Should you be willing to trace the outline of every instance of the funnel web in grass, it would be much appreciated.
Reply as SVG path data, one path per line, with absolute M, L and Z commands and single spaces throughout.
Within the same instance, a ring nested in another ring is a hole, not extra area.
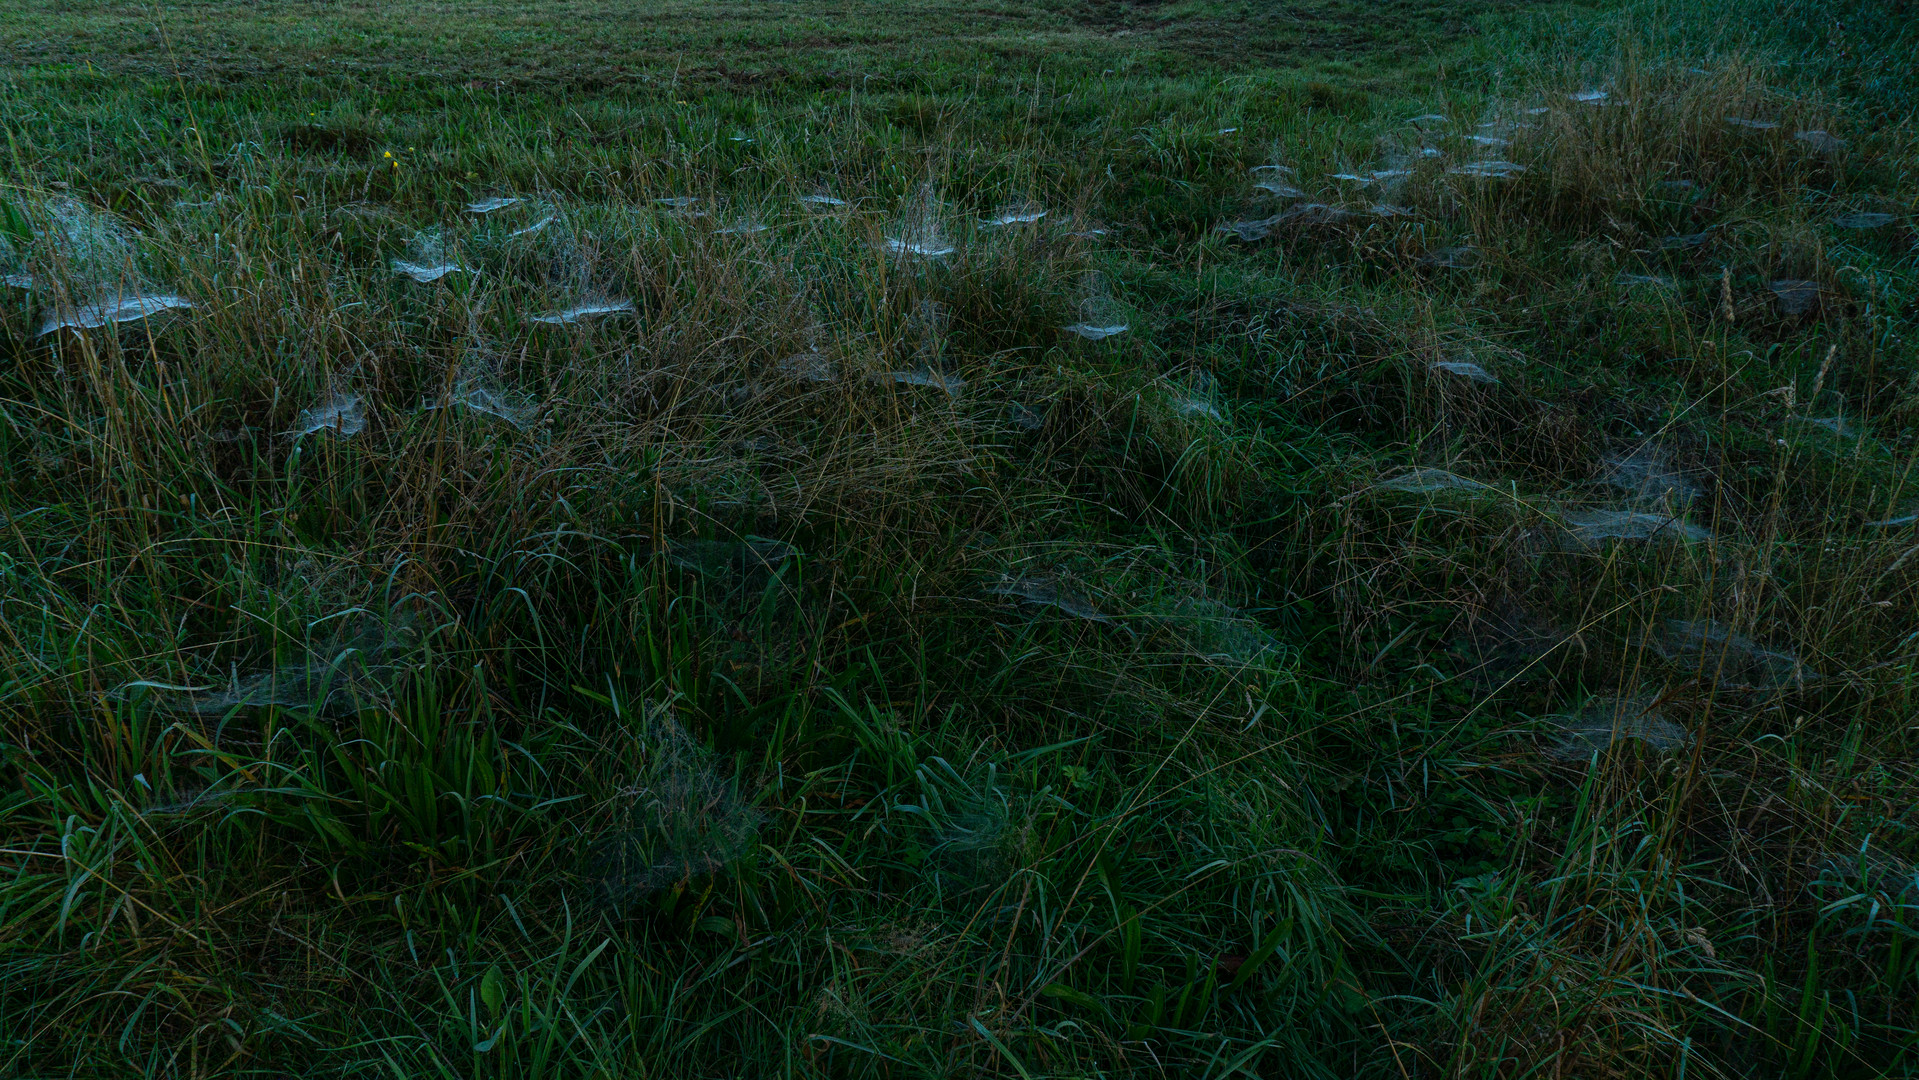
M 1836 216 L 1832 219 L 1835 226 L 1851 230 L 1870 230 L 1882 228 L 1893 223 L 1896 217 L 1889 213 L 1873 211 L 1859 211 Z
M 391 264 L 394 271 L 419 283 L 432 283 L 451 273 L 465 270 L 465 267 L 450 263 L 422 264 L 396 258 Z
M 1672 280 L 1663 276 L 1628 273 L 1621 273 L 1615 279 L 1615 285 L 1625 288 L 1648 287 L 1658 289 L 1669 290 L 1675 287 Z
M 224 192 L 217 192 L 208 200 L 179 200 L 172 205 L 172 210 L 191 212 L 211 209 L 229 201 L 229 196 Z
M 39 209 L 47 224 L 38 234 L 48 247 L 48 254 L 69 277 L 71 288 L 77 293 L 87 289 L 106 288 L 119 293 L 137 274 L 134 234 L 112 214 L 96 210 L 71 197 L 58 197 L 45 201 Z
M 1798 130 L 1794 136 L 1795 140 L 1806 145 L 1816 153 L 1825 156 L 1837 155 L 1848 147 L 1847 141 L 1820 129 Z
M 1817 305 L 1821 297 L 1821 291 L 1817 282 L 1798 279 L 1780 279 L 1769 283 L 1768 288 L 1773 293 L 1781 311 L 1789 315 L 1803 314 Z
M 907 239 L 888 237 L 885 242 L 889 252 L 903 256 L 907 255 L 926 258 L 937 258 L 952 254 L 957 250 L 955 246 L 941 238 L 936 232 L 928 233 L 910 234 Z
M 1103 623 L 1111 622 L 1110 617 L 1098 609 L 1093 602 L 1068 585 L 1050 576 L 1024 576 L 1016 578 L 1006 578 L 985 585 L 984 592 L 988 595 L 1013 599 L 1029 604 L 1053 608 L 1076 618 Z
M 1271 224 L 1276 225 L 1300 227 L 1311 227 L 1337 224 L 1351 220 L 1353 212 L 1341 207 L 1318 203 L 1309 203 L 1290 207 L 1271 220 Z
M 657 890 L 722 873 L 755 850 L 761 818 L 735 780 L 721 773 L 719 758 L 691 737 L 665 707 L 647 703 L 635 733 L 644 760 L 638 772 L 604 807 L 604 828 L 591 860 L 591 874 L 606 904 L 623 911 Z
M 428 410 L 452 406 L 494 417 L 522 430 L 530 429 L 538 413 L 537 407 L 522 396 L 501 389 L 485 378 L 472 376 L 458 380 L 443 404 L 428 404 Z
M 1649 698 L 1594 697 L 1575 712 L 1551 718 L 1562 734 L 1559 739 L 1545 749 L 1546 755 L 1555 760 L 1571 763 L 1588 761 L 1615 745 L 1627 742 L 1639 743 L 1660 754 L 1687 747 L 1692 739 L 1686 730 L 1663 715 Z
M 965 385 L 964 380 L 944 372 L 944 356 L 950 316 L 946 306 L 936 301 L 922 300 L 914 307 L 905 320 L 908 335 L 918 342 L 905 368 L 885 373 L 879 381 L 938 389 L 957 397 Z
M 839 378 L 838 365 L 820 346 L 820 341 L 825 332 L 822 324 L 816 318 L 805 332 L 808 346 L 805 350 L 783 357 L 775 365 L 778 371 L 792 379 L 817 383 L 833 383 Z
M 1417 149 L 1409 148 L 1388 136 L 1380 141 L 1378 150 L 1382 164 L 1364 174 L 1367 184 L 1376 190 L 1375 199 L 1397 199 L 1415 172 L 1415 166 L 1419 156 Z
M 895 229 L 896 234 L 885 237 L 885 247 L 892 254 L 903 257 L 938 258 L 953 254 L 957 249 L 943 234 L 940 222 L 940 203 L 931 186 L 926 184 L 911 204 L 907 206 Z
M 1677 235 L 1665 237 L 1659 240 L 1660 249 L 1669 251 L 1692 250 L 1703 247 L 1712 237 L 1712 230 L 1705 230 L 1697 233 Z
M 947 375 L 929 367 L 917 367 L 907 370 L 899 370 L 886 373 L 885 379 L 897 384 L 923 387 L 941 390 L 950 396 L 959 396 L 966 384 L 964 380 L 956 376 Z
M 53 315 L 39 328 L 38 335 L 44 336 L 62 329 L 97 329 L 112 324 L 135 322 L 168 311 L 191 309 L 193 305 L 181 297 L 163 294 L 123 297 L 82 306 Z
M 982 224 L 992 227 L 1001 227 L 1036 223 L 1047 216 L 1048 211 L 1028 204 L 1016 204 L 1001 208 L 994 216 L 985 220 Z
M 229 803 L 232 792 L 210 787 L 203 787 L 172 790 L 166 799 L 153 801 L 139 812 L 145 818 L 184 816 L 191 815 L 197 811 Z
M 1470 245 L 1457 245 L 1439 249 L 1421 257 L 1418 261 L 1420 265 L 1444 269 L 1462 269 L 1469 268 L 1478 262 L 1478 250 Z
M 914 353 L 915 357 L 927 363 L 939 364 L 944 355 L 951 322 L 950 312 L 945 304 L 932 300 L 922 300 L 915 304 L 905 319 L 905 326 L 909 336 L 917 342 Z
M 1433 370 L 1472 382 L 1489 385 L 1498 385 L 1500 380 L 1480 365 L 1465 361 L 1438 361 L 1429 365 Z
M 63 279 L 72 302 L 51 312 L 37 332 L 41 337 L 63 329 L 88 330 L 141 321 L 164 312 L 190 309 L 193 305 L 184 298 L 152 288 L 139 269 L 134 234 L 110 213 L 95 210 L 73 198 L 60 197 L 43 202 L 34 216 L 44 218 L 46 225 L 37 232 L 49 270 Z M 28 287 L 37 282 L 24 274 L 18 280 Z
M 403 669 L 404 657 L 419 643 L 419 635 L 405 617 L 381 619 L 356 608 L 357 613 L 335 623 L 356 628 L 304 646 L 298 661 L 242 678 L 236 674 L 228 688 L 192 698 L 185 706 L 198 715 L 220 715 L 242 707 L 302 708 L 320 714 L 350 709 L 380 695 Z
M 1180 416 L 1220 422 L 1224 422 L 1225 416 L 1214 402 L 1201 397 L 1186 396 L 1172 398 L 1173 409 Z
M 1400 492 L 1416 494 L 1433 494 L 1445 492 L 1460 492 L 1472 494 L 1502 494 L 1501 489 L 1442 468 L 1418 467 L 1373 483 L 1367 490 Z
M 1184 650 L 1199 659 L 1241 667 L 1277 662 L 1285 656 L 1285 647 L 1257 622 L 1220 600 L 1198 597 L 1182 597 L 1169 602 L 1163 601 L 1149 606 L 1145 613 L 1161 621 L 1181 640 Z
M 515 239 L 539 234 L 558 220 L 558 214 L 549 214 L 528 225 L 511 231 L 507 235 L 507 239 Z
M 1722 623 L 1711 620 L 1668 619 L 1654 647 L 1667 659 L 1695 662 L 1701 674 L 1712 675 L 1720 686 L 1774 689 L 1819 678 L 1818 672 L 1806 665 L 1791 651 L 1767 649 Z
M 1509 161 L 1501 160 L 1484 160 L 1460 164 L 1447 169 L 1448 174 L 1481 179 L 1510 179 L 1526 172 L 1526 167 Z
M 520 204 L 524 199 L 514 196 L 493 196 L 476 201 L 467 205 L 466 212 L 475 215 L 484 215 Z
M 1223 223 L 1216 227 L 1218 231 L 1231 233 L 1244 242 L 1252 242 L 1266 238 L 1275 230 L 1283 226 L 1300 228 L 1333 225 L 1350 220 L 1355 214 L 1345 208 L 1319 203 L 1306 203 L 1293 206 L 1280 213 L 1264 219 Z
M 1538 125 L 1535 121 L 1514 119 L 1502 111 L 1511 106 L 1497 106 L 1485 114 L 1485 119 L 1477 125 L 1477 133 L 1465 136 L 1465 141 L 1484 146 L 1507 146 L 1511 144 L 1511 137 L 1522 131 L 1537 129 Z M 1530 117 L 1544 114 L 1541 110 L 1527 110 L 1525 114 Z
M 393 259 L 390 266 L 397 273 L 419 283 L 429 283 L 437 281 L 451 273 L 468 271 L 468 268 L 447 258 L 440 233 L 436 230 L 416 234 L 409 243 L 406 257 Z
M 1656 446 L 1643 446 L 1626 453 L 1607 458 L 1602 465 L 1601 482 L 1625 493 L 1634 503 L 1651 507 L 1682 507 L 1690 503 L 1700 492 L 1683 471 L 1671 467 L 1665 453 Z
M 544 282 L 564 306 L 559 310 L 527 315 L 530 322 L 541 325 L 570 325 L 602 316 L 633 311 L 631 300 L 613 294 L 601 269 L 600 240 L 593 232 L 584 228 L 574 216 L 559 209 L 546 209 L 538 223 L 512 231 L 505 236 L 508 257 L 515 267 L 515 274 L 523 279 Z
M 1817 427 L 1839 438 L 1853 439 L 1862 433 L 1842 415 L 1823 417 L 1805 416 L 1795 414 L 1790 418 L 1795 422 Z
M 532 316 L 529 321 L 539 324 L 559 326 L 570 325 L 607 315 L 631 313 L 636 310 L 630 298 L 589 300 L 561 311 Z
M 1194 418 L 1217 422 L 1225 422 L 1225 415 L 1216 403 L 1219 392 L 1218 382 L 1209 371 L 1201 369 L 1192 372 L 1183 380 L 1171 384 L 1172 392 L 1168 399 L 1176 415 L 1186 418 Z
M 1278 221 L 1278 216 L 1264 219 L 1250 220 L 1222 223 L 1216 227 L 1217 231 L 1231 233 L 1243 242 L 1252 242 L 1266 238 Z
M 352 393 L 337 393 L 322 404 L 304 411 L 296 418 L 294 427 L 284 434 L 295 439 L 324 430 L 340 437 L 350 437 L 358 434 L 366 428 L 367 418 L 363 396 Z
M 191 711 L 203 715 L 221 715 L 237 708 L 252 707 L 308 708 L 321 713 L 344 688 L 337 685 L 325 664 L 315 666 L 295 665 L 235 680 L 228 689 L 196 698 L 188 706 Z
M 1711 531 L 1666 514 L 1642 511 L 1610 510 L 1569 511 L 1562 515 L 1563 538 L 1572 550 L 1593 550 L 1612 540 L 1632 540 L 1648 542 L 1680 542 L 1707 541 L 1713 539 Z
M 1104 276 L 1098 273 L 1091 273 L 1083 280 L 1078 321 L 1062 328 L 1067 332 L 1092 341 L 1098 341 L 1127 332 L 1129 326 L 1124 311 L 1110 295 Z
M 789 356 L 779 361 L 777 365 L 780 371 L 799 380 L 821 383 L 835 382 L 837 378 L 836 366 L 831 359 L 819 351 L 815 350 Z

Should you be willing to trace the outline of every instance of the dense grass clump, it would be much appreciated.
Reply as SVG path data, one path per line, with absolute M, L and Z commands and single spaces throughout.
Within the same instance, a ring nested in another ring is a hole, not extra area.
M 0 219 L 0 1072 L 38 1076 L 904 1076 L 1851 1077 L 1919 1072 L 1919 843 L 1913 835 L 1919 608 L 1919 239 L 1914 32 L 1893 3 L 1646 6 L 1533 15 L 1407 10 L 1435 45 L 1416 57 L 1340 4 L 1307 4 L 1283 31 L 1230 6 L 1052 5 L 960 16 L 914 3 L 719 24 L 702 6 L 616 29 L 439 8 L 420 28 L 275 4 L 170 6 L 145 23 L 110 5 L 30 47 L 21 17 L 0 15 L 9 156 Z M 1330 33 L 1360 52 L 1275 68 Z M 346 40 L 394 42 L 387 59 L 345 58 Z

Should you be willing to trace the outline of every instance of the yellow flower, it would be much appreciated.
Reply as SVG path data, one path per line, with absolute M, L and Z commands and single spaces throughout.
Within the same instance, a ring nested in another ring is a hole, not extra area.
M 390 159 L 394 156 L 391 151 L 386 151 L 384 155 L 386 158 Z

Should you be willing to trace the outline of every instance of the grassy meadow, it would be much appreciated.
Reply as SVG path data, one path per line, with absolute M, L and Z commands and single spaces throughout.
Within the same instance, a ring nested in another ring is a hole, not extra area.
M 0 1075 L 28 1077 L 738 1078 L 1807 1078 L 1919 1076 L 1919 18 L 1903 0 L 1463 4 L 1457 0 L 1038 0 L 612 4 L 607 1 L 19 3 L 0 27 Z

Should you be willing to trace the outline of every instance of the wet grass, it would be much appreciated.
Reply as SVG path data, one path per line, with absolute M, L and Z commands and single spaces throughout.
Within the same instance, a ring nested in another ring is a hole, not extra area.
M 1119 70 L 1217 75 L 1281 62 L 1293 70 L 1398 73 L 1410 66 L 1431 66 L 1477 32 L 1481 15 L 1530 6 L 1518 0 L 1469 7 L 1438 0 L 1267 2 L 1084 0 L 976 4 L 963 11 L 928 0 L 897 0 L 878 6 L 670 2 L 638 8 L 605 0 L 545 0 L 510 6 L 486 0 L 450 0 L 398 9 L 315 0 L 285 0 L 239 5 L 212 0 L 174 4 L 102 3 L 77 11 L 48 0 L 30 0 L 0 22 L 0 50 L 28 66 L 192 77 L 237 85 L 255 78 L 300 76 L 343 83 L 502 84 L 521 89 L 564 87 L 601 91 L 659 86 L 777 93 L 792 89 L 895 88 L 935 81 L 1029 77 L 1042 68 L 1063 74 Z
M 1912 33 L 1890 4 L 1753 9 L 1726 4 L 1542 12 L 1203 4 L 865 8 L 448 4 L 397 12 L 282 3 L 9 11 L 0 21 L 9 169 L 0 199 L 0 770 L 0 1070 L 16 1075 L 153 1076 L 1896 1076 L 1919 1065 L 1919 847 L 1913 836 L 1919 414 Z

